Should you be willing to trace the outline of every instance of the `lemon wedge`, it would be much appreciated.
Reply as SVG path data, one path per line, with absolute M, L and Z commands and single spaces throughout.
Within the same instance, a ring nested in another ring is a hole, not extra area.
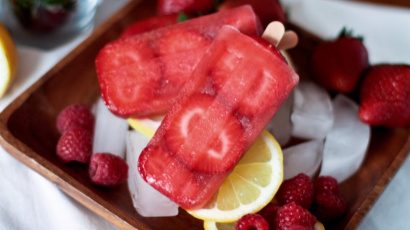
M 204 208 L 192 210 L 187 210 L 189 214 L 199 219 L 223 223 L 227 223 L 236 221 L 244 215 L 250 213 L 255 213 L 261 209 L 272 200 L 283 180 L 283 157 L 281 149 L 274 137 L 269 132 L 264 131 L 236 166 L 221 186 L 212 202 Z
M 16 58 L 16 50 L 15 45 L 10 35 L 5 27 L 0 23 L 0 98 L 4 95 L 8 89 L 12 81 L 15 72 Z

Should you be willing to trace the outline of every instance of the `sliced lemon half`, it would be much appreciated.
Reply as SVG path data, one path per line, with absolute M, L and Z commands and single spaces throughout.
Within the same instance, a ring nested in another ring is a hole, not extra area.
M 212 221 L 222 223 L 234 222 L 246 214 L 257 212 L 269 203 L 276 193 L 283 180 L 283 157 L 281 148 L 273 136 L 269 132 L 264 131 L 236 166 L 221 186 L 218 191 L 213 201 L 206 207 L 199 209 L 191 210 L 187 210 L 191 215 L 199 219 Z
M 0 23 L 0 98 L 5 94 L 11 84 L 15 72 L 16 60 L 16 50 L 15 45 L 10 35 L 5 27 Z

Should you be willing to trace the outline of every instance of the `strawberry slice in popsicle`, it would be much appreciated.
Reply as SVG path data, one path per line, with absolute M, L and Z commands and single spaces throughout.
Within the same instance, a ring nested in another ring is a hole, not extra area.
M 180 23 L 141 34 L 120 39 L 107 44 L 99 53 L 96 59 L 96 67 L 99 84 L 103 98 L 107 106 L 114 114 L 124 117 L 143 117 L 163 114 L 174 104 L 182 86 L 190 77 L 195 67 L 200 60 L 221 27 L 225 25 L 230 25 L 235 27 L 245 34 L 256 36 L 260 33 L 260 24 L 250 5 L 237 8 L 193 19 Z
M 225 178 L 268 123 L 298 81 L 298 76 L 276 51 L 272 52 L 272 47 L 266 47 L 254 39 L 243 34 L 231 26 L 224 26 L 219 33 L 196 68 L 188 82 L 183 87 L 178 102 L 170 109 L 153 138 L 143 151 L 139 159 L 139 172 L 148 183 L 184 208 L 191 209 L 202 207 L 210 200 Z

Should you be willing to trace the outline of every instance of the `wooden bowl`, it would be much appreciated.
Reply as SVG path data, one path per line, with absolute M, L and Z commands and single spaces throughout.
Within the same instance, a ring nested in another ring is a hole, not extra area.
M 66 193 L 88 208 L 112 223 L 122 229 L 165 229 L 197 229 L 202 229 L 202 221 L 197 220 L 181 209 L 178 217 L 145 218 L 140 216 L 133 207 L 129 192 L 126 184 L 114 189 L 107 189 L 93 185 L 89 182 L 87 167 L 76 164 L 64 164 L 56 157 L 55 148 L 59 135 L 55 126 L 55 122 L 58 112 L 68 105 L 78 103 L 93 104 L 99 95 L 99 91 L 94 66 L 94 58 L 103 45 L 116 38 L 127 24 L 136 20 L 153 14 L 155 1 L 146 0 L 140 4 L 136 1 L 132 1 L 94 32 L 89 38 L 73 51 L 5 109 L 0 115 L 0 144 L 13 156 L 48 179 L 56 184 Z M 338 223 L 332 223 L 331 227 L 336 229 L 349 228 L 354 228 L 369 209 L 398 169 L 410 150 L 410 129 L 395 129 L 373 128 L 371 143 L 365 161 L 359 172 L 342 184 L 341 189 L 349 204 L 349 211 Z M 300 31 L 302 43 L 290 53 L 302 77 L 308 77 L 307 61 L 312 47 L 318 40 L 307 33 Z

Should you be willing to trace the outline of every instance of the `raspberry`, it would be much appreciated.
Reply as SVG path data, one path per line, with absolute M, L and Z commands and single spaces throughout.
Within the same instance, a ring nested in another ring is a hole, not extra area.
M 86 130 L 92 131 L 94 127 L 94 117 L 87 106 L 83 105 L 70 105 L 60 112 L 57 118 L 57 124 L 56 124 L 58 131 L 62 134 L 68 130 L 74 127 L 88 129 Z
M 298 205 L 294 202 L 287 204 L 278 209 L 277 214 L 275 218 L 275 230 L 300 229 L 313 229 L 316 222 L 316 218 L 309 211 Z
M 347 205 L 344 199 L 339 195 L 327 193 L 323 193 L 321 194 L 317 194 L 315 197 L 316 209 L 315 214 L 316 212 L 316 215 L 321 221 L 326 222 L 337 219 L 338 218 L 342 216 L 345 212 L 347 208 Z
M 259 230 L 269 230 L 269 226 L 267 220 L 266 222 L 265 218 L 258 214 L 247 214 L 239 219 L 236 225 L 235 230 L 252 230 L 250 229 Z
M 336 179 L 330 176 L 320 176 L 322 177 L 318 177 L 314 182 L 314 185 L 315 193 L 319 194 L 326 193 L 335 194 L 339 194 L 339 190 L 338 183 Z
M 89 173 L 91 180 L 94 184 L 105 186 L 115 186 L 120 184 L 127 180 L 128 174 L 128 166 L 126 162 L 120 157 L 109 153 L 96 153 L 92 155 L 90 164 L 89 169 Z
M 314 192 L 313 184 L 309 176 L 301 173 L 294 177 L 283 182 L 278 192 L 277 197 L 279 203 L 283 205 L 293 202 L 305 208 L 309 209 L 311 205 L 313 200 Z
M 75 161 L 83 163 L 88 163 L 91 155 L 92 147 L 92 136 L 91 132 L 85 129 L 81 128 L 72 128 L 66 132 L 61 136 L 59 140 L 56 148 L 57 154 L 60 159 L 65 162 L 70 162 Z
M 277 211 L 280 207 L 278 204 L 272 202 L 267 205 L 261 210 L 257 213 L 259 214 L 265 218 L 265 219 L 268 223 L 270 227 L 270 229 L 274 229 L 274 221 Z

